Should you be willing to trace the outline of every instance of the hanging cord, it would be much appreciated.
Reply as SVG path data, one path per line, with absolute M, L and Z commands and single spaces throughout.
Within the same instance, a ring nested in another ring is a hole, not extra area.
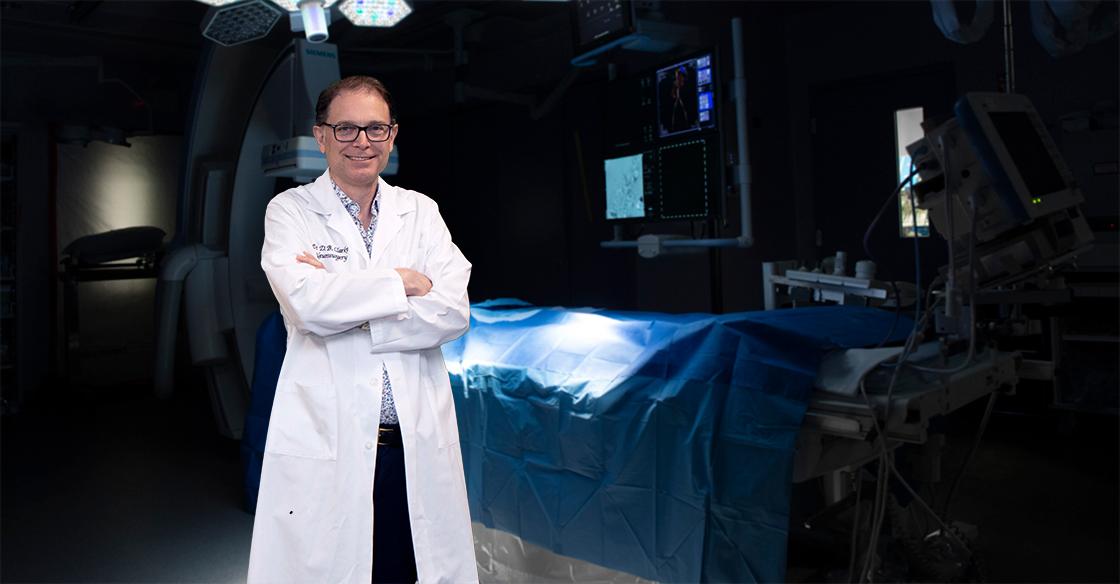
M 878 263 L 878 261 L 870 249 L 870 236 L 872 232 L 892 201 L 895 201 L 898 194 L 907 184 L 911 184 L 913 177 L 917 175 L 919 170 L 912 163 L 910 174 L 899 183 L 884 202 L 866 230 L 863 239 L 863 249 L 868 258 Z
M 1005 93 L 1012 94 L 1015 92 L 1015 74 L 1013 26 L 1011 12 L 1011 0 L 1003 0 L 1004 35 L 1005 79 Z
M 977 214 L 975 193 L 969 195 L 969 210 L 971 217 L 971 224 L 969 237 L 967 262 L 968 280 L 969 328 L 969 346 L 967 356 L 961 364 L 951 368 L 924 367 L 913 364 L 907 364 L 913 369 L 920 372 L 949 374 L 959 372 L 970 366 L 976 355 L 977 343 L 976 318 L 976 305 L 975 301 L 976 285 L 975 271 L 973 270 L 976 241 Z M 950 262 L 950 272 L 955 271 L 955 262 L 951 257 Z
M 921 272 L 920 253 L 917 218 L 916 207 L 916 196 L 912 185 L 908 191 L 910 202 L 912 219 L 912 223 L 914 231 L 913 237 L 914 257 L 914 267 L 916 295 L 915 319 L 916 322 L 921 313 Z M 913 163 L 911 165 L 911 172 L 907 180 L 911 181 L 917 170 Z
M 941 515 L 947 519 L 950 519 L 950 514 L 952 502 L 956 494 L 966 470 L 977 452 L 986 428 L 988 424 L 997 399 L 998 393 L 992 392 L 990 396 L 984 413 L 975 437 L 973 442 L 960 468 L 954 478 L 947 496 L 941 507 Z
M 878 422 L 877 415 L 867 395 L 864 380 L 860 381 L 860 392 L 868 409 L 871 413 L 877 440 L 880 450 L 876 481 L 876 489 L 871 518 L 871 531 L 869 535 L 867 549 L 857 583 L 872 582 L 871 573 L 872 563 L 878 543 L 886 508 L 887 496 L 890 475 L 887 469 L 888 465 L 889 453 L 885 435 Z
M 894 294 L 895 302 L 894 318 L 888 331 L 882 340 L 876 344 L 874 348 L 881 348 L 890 340 L 900 319 L 901 313 L 901 298 L 899 289 L 896 282 L 892 280 L 890 283 Z
M 865 379 L 861 379 L 859 389 L 872 418 L 880 448 L 879 463 L 879 472 L 877 476 L 876 498 L 873 507 L 872 524 L 868 547 L 858 582 L 871 582 L 871 568 L 887 509 L 890 474 L 889 468 L 893 465 L 884 428 L 879 425 L 877 412 L 872 405 L 866 391 Z M 916 315 L 914 327 L 909 335 L 892 373 L 886 394 L 884 419 L 884 423 L 890 423 L 891 397 L 904 364 L 915 349 L 934 307 L 941 302 L 942 298 L 932 302 L 927 298 L 925 315 L 920 317 Z M 938 279 L 936 278 L 929 291 L 930 296 Z M 921 309 L 921 300 L 917 300 L 919 314 Z
M 855 507 L 851 533 L 848 570 L 848 580 L 849 584 L 853 582 L 857 553 L 856 554 L 857 547 L 861 514 L 862 473 L 861 468 L 856 468 L 854 474 L 856 483 L 855 490 Z

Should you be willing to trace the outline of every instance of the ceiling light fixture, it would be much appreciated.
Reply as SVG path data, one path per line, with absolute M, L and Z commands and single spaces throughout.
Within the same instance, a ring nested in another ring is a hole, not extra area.
M 338 8 L 353 25 L 371 27 L 393 27 L 412 12 L 412 6 L 405 0 L 344 0 Z
M 237 0 L 198 0 L 212 6 L 204 18 L 201 26 L 204 37 L 223 46 L 231 46 L 255 40 L 268 35 L 276 23 L 283 15 L 281 11 L 264 0 L 241 1 Z

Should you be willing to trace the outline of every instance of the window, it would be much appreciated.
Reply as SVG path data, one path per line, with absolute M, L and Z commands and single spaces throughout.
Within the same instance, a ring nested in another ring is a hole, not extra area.
M 895 115 L 897 181 L 901 182 L 911 173 L 911 159 L 905 147 L 925 136 L 921 126 L 925 114 L 921 107 L 896 110 Z M 899 191 L 899 233 L 901 238 L 926 237 L 930 235 L 928 212 L 923 209 L 916 209 L 917 226 L 911 207 L 910 187 L 909 183 Z M 919 177 L 915 176 L 912 183 L 919 183 Z

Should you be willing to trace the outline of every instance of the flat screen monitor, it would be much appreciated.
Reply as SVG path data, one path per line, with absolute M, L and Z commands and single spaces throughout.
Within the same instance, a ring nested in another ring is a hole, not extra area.
M 659 69 L 656 73 L 658 133 L 662 138 L 714 128 L 716 124 L 716 107 L 713 59 L 710 53 L 690 58 Z
M 669 220 L 690 220 L 708 218 L 710 211 L 713 179 L 712 175 L 713 151 L 711 141 L 703 138 L 696 138 L 658 146 L 657 188 L 659 200 L 658 209 L 660 219 Z
M 1066 182 L 1063 178 L 1052 155 L 1048 151 L 1027 113 L 1023 111 L 1007 111 L 1003 112 L 993 112 L 989 114 L 996 131 L 1002 140 L 1022 179 L 1025 186 L 1030 193 L 1040 197 L 1066 188 Z
M 581 54 L 626 36 L 634 32 L 634 19 L 630 0 L 575 0 L 574 5 L 574 36 L 575 54 Z
M 610 221 L 662 221 L 706 219 L 711 216 L 713 203 L 719 190 L 718 159 L 718 136 L 708 134 L 693 136 L 661 143 L 640 152 L 629 153 L 604 160 L 604 174 L 606 190 L 606 219 Z
M 647 217 L 645 169 L 643 163 L 644 155 L 640 153 L 604 160 L 604 167 L 606 186 L 606 216 L 607 220 L 632 219 L 639 219 Z
M 991 181 L 993 187 L 1003 201 L 1006 212 L 1020 222 L 1031 220 L 1082 202 L 1083 198 L 1055 143 L 1047 131 L 1045 125 L 1028 98 L 1022 95 L 982 93 L 971 93 L 960 99 L 955 108 L 956 116 Z

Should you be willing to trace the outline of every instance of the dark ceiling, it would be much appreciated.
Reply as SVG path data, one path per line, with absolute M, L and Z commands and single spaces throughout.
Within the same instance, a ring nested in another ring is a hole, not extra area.
M 0 2 L 0 63 L 3 73 L 1 116 L 5 122 L 78 124 L 120 127 L 132 132 L 181 133 L 198 65 L 207 41 L 201 36 L 200 25 L 210 7 L 193 0 L 27 0 Z M 513 58 L 530 59 L 540 51 L 518 50 L 518 44 L 550 43 L 554 70 L 561 71 L 570 55 L 568 2 L 502 2 L 413 0 L 413 13 L 395 27 L 387 29 L 356 27 L 335 12 L 330 41 L 339 47 L 344 75 L 350 62 L 359 68 L 372 61 L 386 68 L 452 69 L 455 40 L 450 21 L 463 18 L 470 22 L 462 38 L 464 48 L 478 53 L 508 51 Z M 282 18 L 268 38 L 256 42 L 273 42 L 280 45 L 297 36 Z

